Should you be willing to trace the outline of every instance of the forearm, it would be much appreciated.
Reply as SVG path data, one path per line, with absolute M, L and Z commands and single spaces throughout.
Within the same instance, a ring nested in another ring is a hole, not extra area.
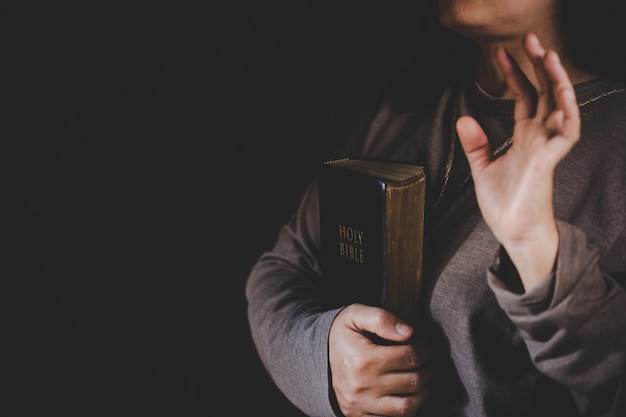
M 599 269 L 599 253 L 587 247 L 585 236 L 577 229 L 561 223 L 559 227 L 560 236 L 559 253 L 554 276 L 525 293 L 512 293 L 505 281 L 511 282 L 510 274 L 514 272 L 504 253 L 500 262 L 489 272 L 489 282 L 497 297 L 499 303 L 519 329 L 526 342 L 531 358 L 539 370 L 570 388 L 577 398 L 582 408 L 608 406 L 609 398 L 618 396 L 618 381 L 624 378 L 626 343 L 626 292 L 613 278 Z M 593 404 L 602 400 L 607 404 Z
M 267 256 L 260 260 L 250 276 L 246 290 L 248 302 L 248 312 L 251 334 L 261 359 L 270 375 L 278 387 L 289 400 L 308 415 L 333 415 L 329 394 L 327 338 L 330 327 L 338 311 L 323 311 L 315 301 L 317 288 L 296 277 L 297 273 L 287 266 Z
M 278 387 L 289 400 L 309 416 L 328 416 L 333 414 L 329 393 L 328 346 L 328 333 L 338 310 L 326 311 L 319 259 L 319 233 L 317 189 L 314 183 L 306 192 L 298 210 L 289 223 L 282 228 L 275 246 L 272 250 L 261 257 L 253 268 L 247 282 L 246 293 L 250 330 L 259 355 L 268 372 Z
M 556 222 L 548 222 L 549 226 L 534 227 L 539 230 L 529 240 L 528 238 L 523 242 L 508 242 L 503 244 L 508 255 L 515 267 L 525 291 L 529 291 L 549 278 L 555 270 L 559 244 L 559 236 Z

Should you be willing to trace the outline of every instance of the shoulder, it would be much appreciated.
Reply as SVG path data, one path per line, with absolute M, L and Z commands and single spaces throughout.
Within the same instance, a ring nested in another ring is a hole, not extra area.
M 581 139 L 576 148 L 589 156 L 608 157 L 612 160 L 616 158 L 626 162 L 626 89 L 623 84 L 604 79 L 598 79 L 577 86 L 576 91 L 581 114 Z
M 581 115 L 588 118 L 599 113 L 607 113 L 620 115 L 619 119 L 626 118 L 626 112 L 623 111 L 626 104 L 626 89 L 625 85 L 607 78 L 599 78 L 575 86 L 576 93 L 578 102 L 581 109 Z M 592 122 L 593 118 L 587 121 Z
M 581 148 L 590 155 L 604 155 L 617 152 L 620 154 L 613 156 L 626 160 L 626 89 L 624 85 L 607 79 L 597 79 L 576 86 L 576 92 L 581 114 L 581 139 L 576 148 Z
M 579 141 L 568 156 L 559 164 L 555 173 L 555 188 L 554 203 L 557 216 L 569 221 L 587 232 L 593 244 L 601 247 L 614 240 L 623 228 L 626 220 L 626 196 L 623 191 L 626 187 L 626 92 L 621 85 L 603 80 L 599 80 L 591 84 L 577 86 L 577 93 L 581 109 L 581 135 Z

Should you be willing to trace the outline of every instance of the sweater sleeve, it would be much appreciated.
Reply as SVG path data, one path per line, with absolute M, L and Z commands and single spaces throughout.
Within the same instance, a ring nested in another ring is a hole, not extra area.
M 560 240 L 555 274 L 524 294 L 514 282 L 519 280 L 510 260 L 502 247 L 488 274 L 488 281 L 500 305 L 520 331 L 534 364 L 540 371 L 569 388 L 583 415 L 619 415 L 617 409 L 624 411 L 626 360 L 626 293 L 616 277 L 603 272 L 600 266 L 600 255 L 596 249 L 588 246 L 585 234 L 574 226 L 558 221 Z M 617 273 L 622 280 L 626 271 Z
M 251 271 L 246 286 L 246 296 L 248 304 L 248 318 L 252 337 L 264 366 L 277 386 L 292 403 L 306 414 L 312 416 L 336 416 L 331 402 L 327 343 L 330 327 L 339 310 L 326 310 L 323 304 L 320 266 L 319 261 L 319 216 L 316 181 L 305 192 L 299 208 L 290 221 L 281 230 L 274 248 L 261 256 Z

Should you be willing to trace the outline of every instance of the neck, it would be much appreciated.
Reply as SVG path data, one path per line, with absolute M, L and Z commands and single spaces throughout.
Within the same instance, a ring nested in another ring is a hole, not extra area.
M 539 89 L 540 85 L 534 71 L 533 65 L 528 59 L 523 51 L 520 38 L 506 42 L 491 42 L 479 45 L 481 52 L 481 57 L 479 61 L 477 75 L 477 80 L 482 89 L 493 96 L 512 100 L 513 96 L 507 85 L 505 80 L 499 70 L 495 58 L 495 50 L 499 45 L 503 45 L 515 60 L 535 89 Z M 561 43 L 557 42 L 548 42 L 542 41 L 546 49 L 552 49 L 558 52 L 564 66 L 570 77 L 570 79 L 574 85 L 593 79 L 596 75 L 574 64 L 565 53 L 564 48 L 560 47 Z

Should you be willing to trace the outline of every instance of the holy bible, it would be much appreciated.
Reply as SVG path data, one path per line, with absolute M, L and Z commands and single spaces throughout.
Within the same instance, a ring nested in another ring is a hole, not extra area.
M 319 169 L 319 191 L 320 231 L 323 274 L 327 284 L 329 302 L 334 308 L 356 302 L 386 308 L 407 322 L 416 325 L 419 318 L 419 296 L 421 287 L 423 252 L 423 232 L 425 189 L 426 177 L 422 167 L 398 161 L 347 158 L 322 162 Z

